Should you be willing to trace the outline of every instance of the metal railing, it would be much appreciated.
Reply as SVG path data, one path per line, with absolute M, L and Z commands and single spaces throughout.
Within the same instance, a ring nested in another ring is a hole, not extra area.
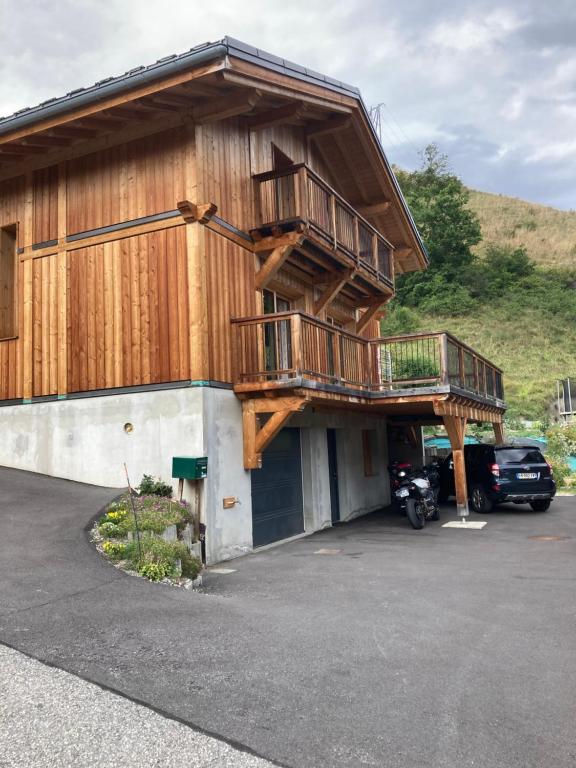
M 301 222 L 313 230 L 333 249 L 339 251 L 365 269 L 378 279 L 392 285 L 394 277 L 393 266 L 393 246 L 341 196 L 318 175 L 303 163 L 286 169 L 254 175 L 256 190 L 256 206 L 259 229 L 284 225 L 294 222 Z
M 374 339 L 366 339 L 297 311 L 279 313 L 232 320 L 235 330 L 235 382 L 241 384 L 253 383 L 256 389 L 267 382 L 279 382 L 302 378 L 358 390 L 381 392 L 447 385 L 490 399 L 502 401 L 504 397 L 502 371 L 472 349 L 447 333 L 415 334 Z

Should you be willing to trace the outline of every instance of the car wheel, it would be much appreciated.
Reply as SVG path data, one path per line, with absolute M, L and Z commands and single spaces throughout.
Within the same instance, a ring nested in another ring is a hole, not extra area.
M 471 493 L 471 506 L 475 513 L 483 514 L 491 512 L 493 508 L 493 503 L 487 496 L 482 486 L 473 486 Z
M 549 499 L 547 500 L 542 500 L 530 502 L 530 505 L 534 512 L 543 512 L 548 510 L 552 501 Z

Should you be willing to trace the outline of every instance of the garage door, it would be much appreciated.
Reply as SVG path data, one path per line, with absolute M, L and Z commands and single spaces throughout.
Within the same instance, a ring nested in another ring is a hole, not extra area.
M 255 547 L 281 540 L 304 531 L 300 435 L 299 429 L 288 428 L 282 430 L 263 453 L 262 469 L 252 471 L 252 495 L 253 543 Z

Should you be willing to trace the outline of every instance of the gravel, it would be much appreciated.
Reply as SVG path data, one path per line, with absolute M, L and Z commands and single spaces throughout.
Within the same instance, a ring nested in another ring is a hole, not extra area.
M 221 741 L 193 730 L 187 726 L 63 671 L 45 665 L 4 646 L 0 648 L 0 768 L 68 768 L 134 766 L 138 768 L 180 766 L 210 768 L 267 768 L 272 764 Z

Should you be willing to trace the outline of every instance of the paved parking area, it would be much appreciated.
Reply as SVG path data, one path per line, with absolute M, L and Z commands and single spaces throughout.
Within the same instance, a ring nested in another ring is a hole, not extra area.
M 502 508 L 488 517 L 488 525 L 482 531 L 463 531 L 434 524 L 413 532 L 402 519 L 385 512 L 226 564 L 232 573 L 207 573 L 205 590 L 197 594 L 128 577 L 98 559 L 81 528 L 112 491 L 0 469 L 0 642 L 116 691 L 281 764 L 292 766 L 348 766 L 528 768 L 567 768 L 576 764 L 576 610 L 576 499 L 557 499 L 549 512 L 537 514 L 524 507 Z M 453 507 L 443 510 L 443 521 L 454 517 Z

